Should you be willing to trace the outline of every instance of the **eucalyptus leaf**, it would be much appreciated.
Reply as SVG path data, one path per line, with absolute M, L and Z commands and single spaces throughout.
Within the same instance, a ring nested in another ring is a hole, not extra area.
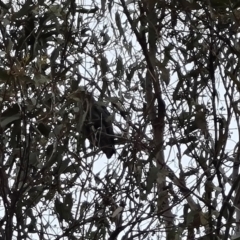
M 124 68 L 123 61 L 121 56 L 118 56 L 117 59 L 117 64 L 116 69 L 117 67 L 117 72 L 116 77 L 122 77 L 124 72 Z
M 102 55 L 101 56 L 101 66 L 100 64 L 101 70 L 103 75 L 107 75 L 106 74 L 109 70 L 108 61 L 106 57 Z
M 58 215 L 58 217 L 61 223 L 64 219 L 64 208 L 62 202 L 58 199 L 60 198 L 56 198 L 55 201 L 55 208 L 56 212 Z
M 60 47 L 58 47 L 54 49 L 51 55 L 51 59 L 50 59 L 52 67 L 53 65 L 54 67 L 57 58 L 59 57 L 60 49 Z
M 168 86 L 170 82 L 170 70 L 167 68 L 162 68 L 161 71 L 162 72 L 161 77 L 164 82 L 165 82 L 166 86 Z
M 105 13 L 106 7 L 106 0 L 101 0 L 101 8 L 103 15 Z
M 67 209 L 68 208 L 70 212 L 73 206 L 73 202 L 72 193 L 68 193 L 68 195 L 67 193 L 64 199 L 64 203 Z
M 71 162 L 70 159 L 66 159 L 59 163 L 60 166 L 58 168 L 58 174 L 60 174 L 64 172 L 67 168 L 70 162 Z
M 40 84 L 48 83 L 50 80 L 48 77 L 38 73 L 36 73 L 34 77 L 34 80 L 37 86 L 42 85 Z
M 27 0 L 23 5 L 21 9 L 17 12 L 13 13 L 12 18 L 13 19 L 21 18 L 22 17 L 28 14 L 31 8 L 32 0 Z
M 57 136 L 59 136 L 61 133 L 63 128 L 63 124 L 60 124 L 58 125 L 54 128 L 53 133 Z
M 0 68 L 0 82 L 3 83 L 7 81 L 14 79 L 13 78 L 11 75 L 9 75 L 8 71 L 4 70 L 6 69 Z
M 154 183 L 156 183 L 157 177 L 157 173 L 158 175 L 159 169 L 156 167 L 152 166 L 149 171 L 148 174 L 146 181 L 147 185 L 146 190 L 148 195 L 150 193 Z
M 37 128 L 42 135 L 46 137 L 48 137 L 50 132 L 51 132 L 51 127 L 43 123 L 39 123 Z
M 71 211 L 73 203 L 72 197 L 70 192 L 68 195 L 67 193 L 63 200 L 63 202 L 61 202 L 59 198 L 56 198 L 55 201 L 55 207 L 56 211 L 58 214 L 59 220 L 62 222 L 64 220 L 68 221 L 72 219 L 72 215 Z
M 122 27 L 120 15 L 117 11 L 115 14 L 115 21 L 120 34 L 120 36 L 124 36 L 124 31 Z
M 189 156 L 193 155 L 191 154 L 194 153 L 195 153 L 196 149 L 196 148 L 198 144 L 197 142 L 192 142 L 187 148 L 184 152 L 183 155 L 185 154 Z
M 51 12 L 53 12 L 55 16 L 60 17 L 62 16 L 61 10 L 62 12 L 62 7 L 59 5 L 51 5 L 49 8 Z
M 7 125 L 8 125 L 14 122 L 15 121 L 20 119 L 21 115 L 19 114 L 14 115 L 9 117 L 6 117 L 5 119 L 0 122 L 0 125 L 3 130 Z

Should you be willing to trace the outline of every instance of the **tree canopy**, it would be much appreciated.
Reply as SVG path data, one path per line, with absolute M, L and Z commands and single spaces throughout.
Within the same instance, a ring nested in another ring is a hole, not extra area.
M 44 239 L 125 240 L 146 239 L 189 240 L 240 239 L 240 177 L 239 173 L 240 155 L 239 137 L 240 133 L 239 112 L 240 82 L 239 1 L 213 0 L 196 1 L 180 0 L 126 0 L 76 1 L 72 0 L 62 1 L 27 0 L 23 1 L 0 1 L 0 191 L 0 239 Z

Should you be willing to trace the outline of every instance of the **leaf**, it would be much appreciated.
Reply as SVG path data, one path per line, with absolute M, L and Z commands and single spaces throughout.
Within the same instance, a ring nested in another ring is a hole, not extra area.
M 173 116 L 173 120 L 179 121 L 179 125 L 185 124 L 185 120 L 189 120 L 191 117 L 191 116 L 190 112 L 185 111 L 183 110 L 178 116 L 174 117 Z
M 110 37 L 106 32 L 103 36 L 103 42 L 101 44 L 104 46 L 108 45 L 106 44 L 110 41 Z
M 198 129 L 196 125 L 195 121 L 193 122 L 188 123 L 190 122 L 184 123 L 187 124 L 186 127 L 185 131 L 184 129 L 184 134 L 187 135 L 188 135 Z
M 209 214 L 208 213 L 204 213 L 200 212 L 199 214 L 200 216 L 200 222 L 202 226 L 206 226 L 208 224 Z
M 9 10 L 11 7 L 11 3 L 10 2 L 6 4 L 1 1 L 0 2 L 0 7 L 4 10 L 6 10 L 4 12 Z
M 20 108 L 18 104 L 16 103 L 17 104 L 13 104 L 13 105 L 8 107 L 0 116 L 1 116 L 1 119 L 15 115 L 19 113 L 20 112 Z
M 104 77 L 109 70 L 108 61 L 106 57 L 102 55 L 101 54 L 101 59 L 100 66 L 102 73 L 102 74 Z
M 60 51 L 60 47 L 58 47 L 54 49 L 51 55 L 50 62 L 51 62 L 51 66 L 55 66 L 57 64 L 55 63 L 57 58 L 58 58 Z
M 35 187 L 31 188 L 32 189 L 28 191 L 28 197 L 24 202 L 25 207 L 26 205 L 26 209 L 28 209 L 30 207 L 37 205 L 41 199 L 42 199 L 44 190 L 44 186 L 39 186 Z
M 36 225 L 37 221 L 35 215 L 34 217 L 33 212 L 31 208 L 28 208 L 26 212 L 26 214 L 31 220 L 31 221 L 28 225 L 27 223 L 28 231 L 32 233 L 36 232 L 36 228 L 37 230 Z
M 123 36 L 124 36 L 124 32 L 121 24 L 121 20 L 120 16 L 118 12 L 117 11 L 115 15 L 115 19 L 117 26 L 117 27 L 120 33 L 120 39 L 122 35 Z
M 236 9 L 240 7 L 240 1 L 238 1 L 240 0 L 236 1 L 233 5 L 232 9 Z
M 13 78 L 9 73 L 8 75 L 8 71 L 4 70 L 6 69 L 0 68 L 0 82 L 3 83 L 7 81 L 14 79 Z
M 29 156 L 29 163 L 33 166 L 37 166 L 39 162 L 38 163 L 37 153 L 35 152 L 31 152 Z
M 132 99 L 132 95 L 128 92 L 125 92 L 124 95 L 125 98 L 128 99 Z
M 47 160 L 46 164 L 41 168 L 44 169 L 50 169 L 52 165 L 56 163 L 57 162 L 63 161 L 62 160 L 62 156 L 61 152 L 55 151 L 57 152 L 52 153 L 53 151 L 53 147 L 54 146 L 50 145 L 47 147 L 46 156 Z
M 64 218 L 64 212 L 63 214 L 64 210 L 62 206 L 63 205 L 57 197 L 55 200 L 55 208 L 57 215 L 58 213 L 58 217 L 60 221 L 61 222 L 62 222 Z
M 179 49 L 182 54 L 184 58 L 184 59 L 188 59 L 187 58 L 189 54 L 186 49 L 180 46 L 178 49 L 178 51 Z
M 123 207 L 119 207 L 113 212 L 112 217 L 113 218 L 117 216 L 117 215 L 123 211 Z
M 210 0 L 211 6 L 215 8 L 220 8 L 224 7 L 225 8 L 229 6 L 230 5 L 230 1 L 228 0 Z
M 168 86 L 170 82 L 170 70 L 169 69 L 164 67 L 164 68 L 161 69 L 162 72 L 161 77 L 164 82 L 165 82 L 166 86 Z
M 114 85 L 116 91 L 117 90 L 119 89 L 119 82 L 116 78 L 114 81 Z
M 58 173 L 59 175 L 64 172 L 67 168 L 70 162 L 70 159 L 66 159 L 64 160 L 60 163 L 59 164 L 60 166 L 58 168 Z
M 12 123 L 17 120 L 19 120 L 21 116 L 20 113 L 6 118 L 2 121 L 1 121 L 0 125 L 3 130 L 7 125 L 8 125 Z
M 14 148 L 18 146 L 19 144 L 19 142 L 21 138 L 21 121 L 20 119 L 16 121 L 14 121 L 13 126 L 11 130 L 11 135 L 10 146 Z
M 73 204 L 72 193 L 67 193 L 69 194 L 66 194 L 64 201 L 64 203 L 67 209 L 68 208 L 70 211 L 72 208 Z
M 104 95 L 108 88 L 108 78 L 105 76 L 103 76 L 102 81 L 103 83 L 101 91 L 101 95 L 100 95 L 102 99 Z M 116 82 L 117 81 L 114 81 L 114 85 Z
M 67 193 L 63 200 L 63 202 L 60 201 L 59 198 L 56 198 L 55 201 L 55 209 L 58 214 L 59 220 L 62 222 L 64 220 L 68 221 L 72 219 L 72 215 L 71 211 L 73 203 L 72 195 L 70 192 L 68 195 Z
M 181 143 L 182 144 L 186 144 L 188 143 L 197 141 L 197 137 L 195 136 L 187 136 L 187 137 L 179 139 L 171 138 L 170 138 L 168 143 L 166 144 L 169 144 L 170 146 L 174 146 L 173 145 Z
M 214 185 L 215 184 L 211 181 L 206 181 L 205 186 L 205 187 L 206 192 L 212 192 L 214 190 L 220 193 L 222 190 L 223 189 L 219 187 Z
M 178 79 L 179 77 L 177 85 L 174 90 L 173 95 L 173 99 L 174 101 L 179 100 L 181 100 L 181 96 L 179 96 L 180 90 L 183 86 L 184 80 L 184 79 L 183 75 L 182 75 L 178 73 Z
M 12 19 L 20 18 L 24 16 L 25 15 L 27 15 L 30 11 L 31 7 L 30 5 L 32 4 L 32 0 L 27 0 L 22 6 L 22 8 L 17 12 L 12 14 Z
M 106 5 L 106 0 L 101 0 L 101 8 L 103 15 L 105 13 Z
M 81 205 L 80 210 L 80 214 L 79 218 L 80 220 L 83 219 L 84 215 L 85 212 L 85 215 L 87 211 L 86 211 L 92 204 L 86 201 L 84 201 Z
M 205 112 L 201 111 L 198 111 L 195 116 L 195 123 L 197 127 L 197 128 L 201 129 L 203 134 L 204 134 L 206 137 L 208 132 L 207 129 L 207 123 L 206 119 Z
M 43 75 L 39 73 L 36 73 L 34 76 L 34 80 L 36 84 L 36 86 L 38 86 L 45 83 L 48 83 L 50 80 L 48 77 Z
M 64 124 L 59 124 L 61 125 L 58 125 L 54 128 L 53 133 L 57 136 L 58 136 L 62 133 L 63 125 Z
M 37 127 L 37 128 L 41 134 L 45 137 L 48 137 L 50 132 L 51 132 L 51 127 L 43 123 L 39 123 Z
M 172 28 L 176 28 L 175 27 L 177 23 L 177 19 L 178 15 L 175 9 L 172 9 L 171 14 L 171 20 Z
M 189 206 L 188 204 L 184 204 L 183 211 L 183 216 L 185 225 L 187 222 L 187 218 L 188 214 Z
M 233 81 L 237 86 L 236 86 L 238 91 L 240 92 L 240 83 L 236 76 L 233 74 L 229 72 L 228 74 Z
M 196 150 L 196 148 L 198 144 L 199 143 L 193 142 L 187 147 L 188 148 L 184 151 L 183 156 L 185 154 L 191 157 L 190 153 L 191 155 L 192 151 L 194 153 Z
M 85 89 L 80 87 L 81 88 L 79 88 L 75 91 L 69 94 L 68 97 L 70 99 L 72 99 L 77 102 L 81 101 L 82 98 L 85 94 Z
M 160 184 L 162 184 L 165 180 L 166 182 L 166 176 L 168 175 L 168 171 L 163 169 L 158 169 L 157 176 L 157 183 Z
M 116 65 L 117 72 L 116 77 L 122 77 L 124 72 L 124 68 L 123 61 L 121 56 L 118 56 L 117 59 L 117 67 Z
M 233 240 L 240 240 L 240 233 L 237 233 L 235 234 L 230 238 Z
M 187 226 L 190 226 L 194 228 L 199 229 L 199 228 L 202 224 L 201 222 L 201 218 L 202 212 L 194 211 L 193 210 L 189 212 L 187 216 Z M 202 220 L 204 221 L 203 218 Z
M 62 17 L 62 12 L 61 14 L 62 8 L 60 5 L 52 5 L 49 7 L 49 11 L 53 13 L 55 13 L 53 14 L 57 17 Z
M 159 169 L 157 167 L 153 166 L 154 167 L 151 167 L 148 173 L 147 180 L 146 178 L 147 185 L 146 190 L 147 194 L 150 193 L 154 183 L 156 182 L 158 171 L 159 173 Z
M 112 10 L 111 12 L 113 5 L 114 1 L 113 0 L 109 0 L 108 3 L 108 9 L 111 17 L 112 19 Z
M 123 45 L 131 57 L 132 57 L 132 52 L 133 46 L 131 41 L 128 42 L 128 43 L 124 41 L 123 44 Z
M 134 0 L 127 0 L 125 4 L 126 4 L 126 6 L 132 3 L 134 3 Z
M 164 56 L 163 65 L 166 66 L 170 59 L 171 60 L 176 61 L 172 58 L 171 51 L 172 49 L 173 51 L 174 45 L 171 43 L 169 43 L 169 45 L 165 47 L 164 52 Z
M 222 192 L 222 188 L 214 185 L 213 187 L 215 191 L 219 192 L 220 194 Z
M 8 53 L 9 54 L 13 47 L 13 41 L 12 43 L 11 39 L 7 39 L 6 44 L 6 53 Z
M 51 201 L 54 197 L 56 193 L 57 189 L 50 189 L 44 197 L 45 199 L 45 201 Z
M 79 173 L 80 174 L 82 172 L 80 166 L 77 164 L 72 164 L 70 165 L 63 170 L 65 171 L 61 172 L 65 174 L 66 173 Z

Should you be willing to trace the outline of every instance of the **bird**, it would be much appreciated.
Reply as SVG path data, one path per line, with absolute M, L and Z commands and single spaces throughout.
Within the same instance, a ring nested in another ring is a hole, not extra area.
M 87 137 L 90 140 L 91 146 L 95 146 L 99 147 L 109 160 L 116 152 L 116 150 L 114 145 L 115 143 L 115 134 L 114 134 L 112 122 L 110 113 L 104 105 L 102 105 L 95 101 L 93 101 L 92 105 L 88 113 L 88 117 L 87 132 L 89 133 Z

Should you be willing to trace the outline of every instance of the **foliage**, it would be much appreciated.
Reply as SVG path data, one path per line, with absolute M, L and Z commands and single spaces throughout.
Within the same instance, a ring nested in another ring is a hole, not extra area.
M 239 181 L 239 99 L 240 84 L 239 75 L 239 1 L 157 1 L 153 0 L 145 1 L 100 1 L 87 5 L 74 1 L 36 1 L 28 0 L 22 3 L 15 1 L 8 3 L 0 1 L 0 109 L 0 132 L 1 136 L 0 161 L 0 196 L 1 200 L 0 233 L 2 239 L 149 239 L 227 239 L 239 237 L 240 200 Z

